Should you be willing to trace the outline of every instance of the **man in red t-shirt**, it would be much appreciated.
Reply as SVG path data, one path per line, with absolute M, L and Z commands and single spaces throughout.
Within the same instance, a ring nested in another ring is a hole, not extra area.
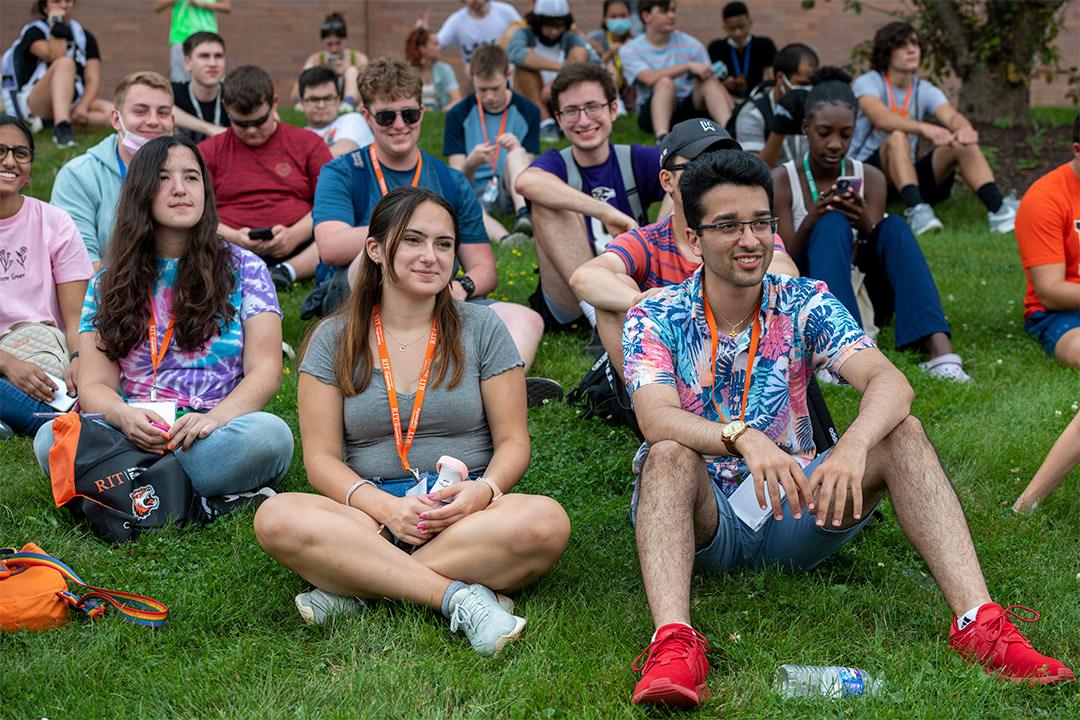
M 324 142 L 317 135 L 279 121 L 277 114 L 278 99 L 269 74 L 258 67 L 247 65 L 230 72 L 224 81 L 223 100 L 232 130 L 208 139 L 199 144 L 213 183 L 220 217 L 219 233 L 227 240 L 259 255 L 270 266 L 271 276 L 279 290 L 287 289 L 297 280 L 313 277 L 318 263 L 318 251 L 313 241 L 311 211 L 321 166 L 333 159 Z
M 1060 166 L 1037 181 L 1025 194 L 1018 210 L 1015 232 L 1023 266 L 1027 275 L 1026 294 L 1024 304 L 1025 330 L 1040 342 L 1046 352 L 1065 364 L 1080 366 L 1080 114 L 1073 122 L 1072 161 Z

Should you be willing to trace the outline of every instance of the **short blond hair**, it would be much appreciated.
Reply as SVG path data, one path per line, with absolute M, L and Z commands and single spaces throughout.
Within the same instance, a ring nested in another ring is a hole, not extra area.
M 113 102 L 117 111 L 121 112 L 129 90 L 133 85 L 144 85 L 154 89 L 163 91 L 173 98 L 172 87 L 170 81 L 160 74 L 153 71 L 139 71 L 125 75 L 115 89 Z
M 359 79 L 359 89 L 365 106 L 369 108 L 377 98 L 390 101 L 402 99 L 421 99 L 423 82 L 419 69 L 409 64 L 401 58 L 384 56 L 372 59 L 364 68 Z

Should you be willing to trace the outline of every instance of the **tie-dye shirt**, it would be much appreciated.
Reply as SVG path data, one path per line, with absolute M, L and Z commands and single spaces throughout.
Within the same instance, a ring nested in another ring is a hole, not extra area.
M 265 263 L 251 252 L 230 244 L 234 265 L 233 276 L 235 284 L 229 303 L 239 310 L 228 327 L 221 327 L 204 348 L 191 352 L 180 350 L 174 337 L 158 367 L 157 376 L 157 400 L 176 400 L 178 406 L 201 410 L 214 407 L 243 380 L 243 321 L 261 312 L 281 313 L 275 289 Z M 119 392 L 126 400 L 147 401 L 154 381 L 149 342 L 145 341 L 118 361 L 121 374 Z M 179 264 L 177 258 L 157 258 L 156 263 L 159 274 L 154 283 L 152 305 L 156 323 L 159 349 L 172 313 L 173 288 Z M 101 273 L 92 279 L 85 296 L 79 332 L 94 332 L 93 316 L 97 311 L 96 289 Z
M 806 463 L 816 454 L 806 396 L 807 382 L 820 366 L 837 373 L 841 365 L 856 351 L 875 345 L 822 281 L 767 274 L 759 317 L 763 320 L 744 421 L 769 436 L 781 449 Z M 732 339 L 721 333 L 715 365 L 711 361 L 712 339 L 704 312 L 701 269 L 683 283 L 670 287 L 628 310 L 623 337 L 627 386 L 631 394 L 644 385 L 660 382 L 676 388 L 683 409 L 718 423 L 722 422 L 713 401 L 714 397 L 727 420 L 740 419 L 751 333 L 749 327 Z M 710 475 L 727 496 L 737 488 L 741 459 L 722 455 L 705 457 Z M 644 443 L 634 458 L 634 473 L 639 474 L 649 447 Z M 714 376 L 722 379 L 714 394 Z

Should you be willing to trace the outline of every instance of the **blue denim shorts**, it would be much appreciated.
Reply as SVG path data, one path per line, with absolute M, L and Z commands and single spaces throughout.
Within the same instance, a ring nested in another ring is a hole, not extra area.
M 770 517 L 758 531 L 753 531 L 737 517 L 718 482 L 712 483 L 718 510 L 718 525 L 716 533 L 709 545 L 695 552 L 694 567 L 717 573 L 724 573 L 742 568 L 761 569 L 772 565 L 792 572 L 803 572 L 811 570 L 857 535 L 869 523 L 874 507 L 864 507 L 863 520 L 850 528 L 835 530 L 817 526 L 815 516 L 804 510 L 800 519 L 793 518 L 786 496 L 782 502 L 784 519 L 778 521 Z M 828 450 L 815 458 L 803 471 L 808 477 L 827 455 Z
M 410 475 L 405 477 L 395 478 L 385 478 L 377 476 L 369 478 L 370 482 L 384 492 L 399 498 L 405 497 L 407 491 L 416 485 L 418 481 Z M 438 474 L 433 472 L 424 472 L 420 474 L 420 479 L 425 482 L 425 494 L 431 492 L 431 489 L 438 478 Z M 387 528 L 385 535 L 396 547 L 411 553 L 417 546 L 403 542 L 391 534 Z M 469 480 L 475 481 L 481 474 L 477 473 L 469 475 Z
M 1065 333 L 1080 326 L 1080 313 L 1074 312 L 1058 312 L 1036 311 L 1024 322 L 1024 330 L 1039 342 L 1047 354 L 1053 357 L 1057 343 Z

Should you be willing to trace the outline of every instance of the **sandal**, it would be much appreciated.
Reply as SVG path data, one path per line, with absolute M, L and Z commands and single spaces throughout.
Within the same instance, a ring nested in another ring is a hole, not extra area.
M 960 383 L 970 382 L 971 378 L 963 370 L 961 357 L 955 353 L 948 353 L 918 364 L 918 368 L 932 377 L 949 380 Z

